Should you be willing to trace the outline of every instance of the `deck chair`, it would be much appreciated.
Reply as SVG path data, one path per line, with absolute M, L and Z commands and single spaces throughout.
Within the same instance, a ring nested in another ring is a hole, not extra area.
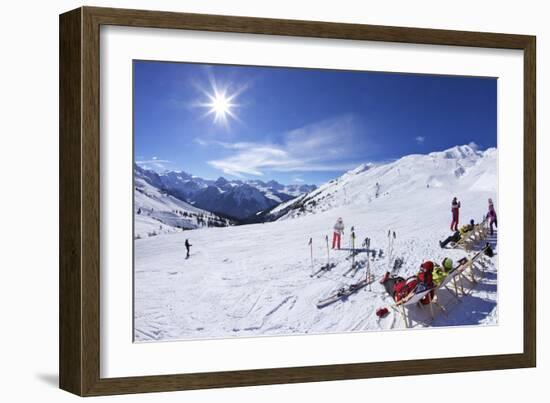
M 475 228 L 462 234 L 460 240 L 455 243 L 454 246 L 456 248 L 461 248 L 468 252 L 472 251 L 474 247 L 476 242 L 475 237 Z
M 464 275 L 464 271 L 467 269 L 469 260 L 467 260 L 452 269 L 443 279 L 435 291 L 435 297 L 440 305 L 444 308 L 447 308 L 441 301 L 440 293 L 444 290 L 448 291 L 452 298 L 458 302 L 460 302 L 460 296 L 465 295 L 464 284 L 463 286 L 462 276 Z
M 466 261 L 459 265 L 451 271 L 440 285 L 439 289 L 443 286 L 449 290 L 448 285 L 451 280 L 453 281 L 454 291 L 453 295 L 457 297 L 459 296 L 458 290 L 460 287 L 461 294 L 465 295 L 464 287 L 462 281 L 456 281 L 459 280 L 465 279 L 473 284 L 477 284 L 478 280 L 476 279 L 475 274 L 473 270 L 474 264 L 483 258 L 486 247 L 484 248 L 471 257 L 466 259 Z M 469 278 L 466 272 L 469 272 Z
M 439 285 L 436 290 L 436 294 L 445 289 L 458 301 L 460 302 L 459 298 L 458 289 L 458 285 L 457 278 L 460 273 L 461 267 L 464 265 L 460 265 L 454 268 L 444 277 L 442 281 Z
M 433 287 L 418 293 L 412 292 L 404 298 L 394 304 L 392 308 L 398 312 L 401 316 L 404 322 L 406 327 L 409 328 L 412 321 L 406 310 L 418 305 L 424 310 L 428 309 L 426 306 L 430 307 L 429 308 L 429 313 L 432 320 L 435 318 L 435 314 L 433 306 L 436 305 L 445 315 L 447 314 L 445 308 L 441 306 L 435 297 L 432 299 L 429 294 L 436 288 Z M 420 302 L 427 295 L 430 301 L 430 303 L 425 305 Z
M 486 239 L 489 231 L 489 225 L 487 218 L 485 217 L 482 222 L 475 225 L 474 227 L 473 234 L 474 238 L 476 241 L 480 241 Z

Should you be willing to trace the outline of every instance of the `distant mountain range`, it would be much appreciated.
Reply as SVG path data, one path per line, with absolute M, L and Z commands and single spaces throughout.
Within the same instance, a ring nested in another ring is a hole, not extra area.
M 252 220 L 257 214 L 317 189 L 315 185 L 283 185 L 273 180 L 266 182 L 258 180 L 228 180 L 223 177 L 213 180 L 204 179 L 182 171 L 168 171 L 161 173 L 146 169 L 134 163 L 134 172 L 136 180 L 140 179 L 171 196 L 204 210 L 239 220 Z

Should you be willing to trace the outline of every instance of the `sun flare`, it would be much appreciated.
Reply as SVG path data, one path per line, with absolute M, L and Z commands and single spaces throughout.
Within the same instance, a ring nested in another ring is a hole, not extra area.
M 225 119 L 227 114 L 231 114 L 231 107 L 233 106 L 228 98 L 223 94 L 217 94 L 212 98 L 211 107 L 211 112 L 215 114 L 217 118 Z
M 244 91 L 246 87 L 230 90 L 230 85 L 222 86 L 217 85 L 215 81 L 211 80 L 211 91 L 200 89 L 207 98 L 206 102 L 201 102 L 197 105 L 206 109 L 206 116 L 210 115 L 214 117 L 214 123 L 220 124 L 228 128 L 230 119 L 240 121 L 235 110 L 240 106 L 235 101 L 242 91 Z

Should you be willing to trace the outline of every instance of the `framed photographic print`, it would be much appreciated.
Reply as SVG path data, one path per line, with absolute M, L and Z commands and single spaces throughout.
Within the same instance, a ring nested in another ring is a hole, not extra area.
M 529 367 L 536 366 L 536 268 L 535 37 L 519 35 L 82 7 L 60 16 L 60 387 L 83 396 Z M 409 348 L 429 344 L 429 349 Z

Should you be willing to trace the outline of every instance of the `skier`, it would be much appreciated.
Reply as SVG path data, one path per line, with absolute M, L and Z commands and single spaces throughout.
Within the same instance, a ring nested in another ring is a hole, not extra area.
M 341 247 L 341 237 L 344 231 L 344 227 L 343 218 L 339 217 L 336 222 L 333 228 L 334 232 L 333 231 L 333 236 L 332 249 L 336 249 L 334 248 L 340 249 Z
M 186 255 L 186 259 L 188 259 L 190 255 L 190 248 L 192 245 L 190 244 L 188 239 L 185 240 L 185 245 L 187 253 Z
M 491 198 L 489 198 L 488 201 L 488 210 L 487 219 L 489 220 L 490 228 L 490 235 L 492 236 L 494 232 L 493 227 L 494 224 L 498 229 L 497 219 L 497 215 Z
M 451 228 L 450 226 L 451 231 L 457 231 L 458 227 L 459 217 L 459 210 L 461 206 L 460 200 L 459 202 L 456 197 L 454 197 L 452 201 L 452 219 Z

